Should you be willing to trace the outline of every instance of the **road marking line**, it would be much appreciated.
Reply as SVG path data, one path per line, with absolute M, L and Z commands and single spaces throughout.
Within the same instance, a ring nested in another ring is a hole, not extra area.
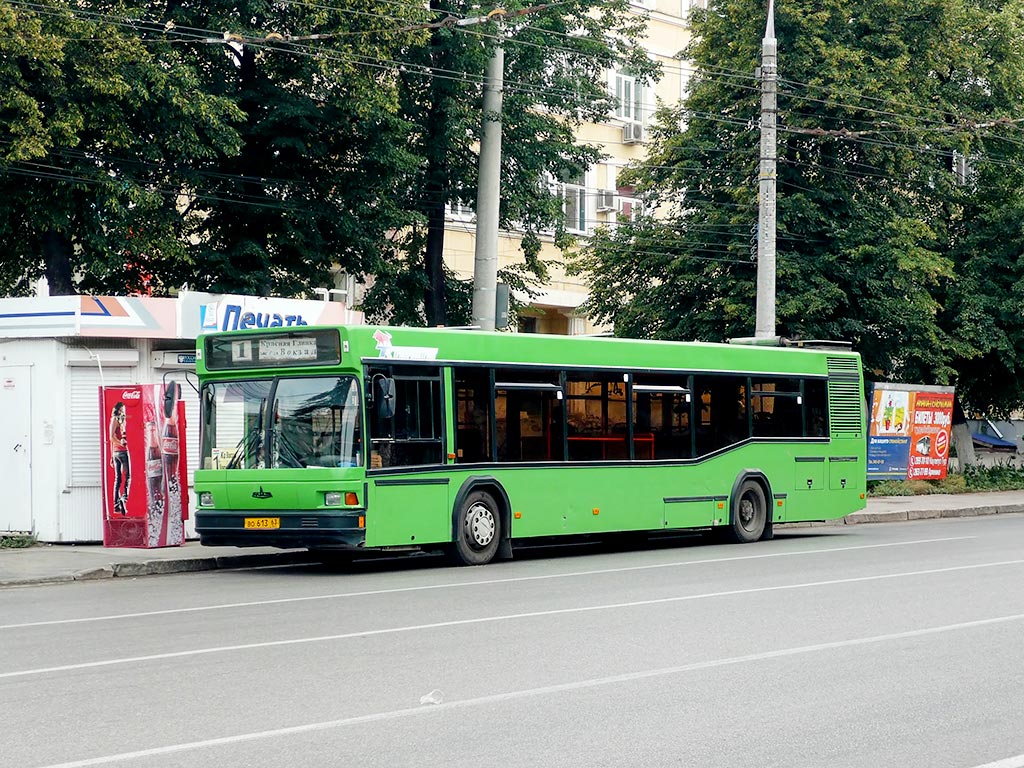
M 786 591 L 844 584 L 849 584 L 1024 564 L 1024 559 L 933 569 L 783 585 L 751 588 L 609 604 L 545 610 L 396 627 L 357 631 L 339 634 L 194 649 L 25 670 L 0 673 L 0 680 L 58 672 L 97 668 L 127 664 L 257 649 L 327 642 L 428 630 L 519 620 L 525 619 L 660 605 L 723 597 Z
M 976 766 L 973 768 L 1024 768 L 1024 755 L 1018 755 L 982 765 Z
M 941 626 L 791 648 L 591 679 L 484 696 L 432 705 L 406 708 L 296 726 L 253 732 L 97 757 L 45 766 L 40 768 L 83 768 L 188 751 L 335 729 L 356 725 L 469 708 L 533 697 L 650 679 L 754 662 L 758 662 L 818 652 L 917 638 L 949 632 L 1008 623 L 1024 620 L 1024 614 L 1010 615 Z M 976 768 L 1019 768 L 1023 765 L 1017 757 Z
M 435 584 L 331 594 L 306 596 L 189 607 L 89 617 L 51 620 L 0 625 L 0 630 L 4 630 L 117 620 L 176 614 L 274 605 L 322 600 L 328 600 L 476 586 L 503 584 L 609 574 L 665 568 L 816 554 L 884 548 L 975 539 L 977 536 L 960 536 L 833 548 L 826 548 L 793 552 L 779 552 L 675 562 L 540 575 Z

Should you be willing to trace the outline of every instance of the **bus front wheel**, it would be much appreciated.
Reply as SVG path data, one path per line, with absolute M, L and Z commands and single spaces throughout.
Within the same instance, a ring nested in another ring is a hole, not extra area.
M 501 536 L 501 516 L 496 502 L 488 493 L 481 491 L 472 491 L 459 507 L 455 522 L 454 541 L 454 558 L 457 563 L 468 565 L 483 565 L 488 563 L 496 556 Z
M 764 533 L 767 519 L 767 509 L 764 491 L 761 485 L 753 480 L 745 480 L 740 486 L 737 494 L 730 528 L 731 538 L 738 543 L 749 543 L 759 540 Z

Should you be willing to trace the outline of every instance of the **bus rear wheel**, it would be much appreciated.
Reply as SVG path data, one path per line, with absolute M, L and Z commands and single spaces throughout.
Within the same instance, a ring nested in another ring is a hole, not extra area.
M 483 491 L 472 491 L 461 504 L 456 514 L 453 551 L 454 559 L 458 564 L 471 565 L 483 565 L 489 563 L 496 556 L 501 536 L 501 518 L 499 508 L 493 497 Z
M 750 543 L 758 540 L 763 536 L 767 522 L 767 509 L 764 491 L 760 484 L 752 480 L 745 480 L 740 486 L 734 504 L 730 529 L 731 539 L 738 543 Z

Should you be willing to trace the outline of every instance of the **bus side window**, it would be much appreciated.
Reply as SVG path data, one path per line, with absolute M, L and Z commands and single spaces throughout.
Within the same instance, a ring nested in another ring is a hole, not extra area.
M 442 386 L 439 367 L 429 366 L 395 366 L 394 370 L 382 372 L 394 380 L 394 414 L 389 418 L 382 416 L 376 407 L 370 410 L 371 438 L 370 468 L 443 464 L 443 411 L 441 401 Z M 381 371 L 373 371 L 373 376 Z
M 700 414 L 697 425 L 697 453 L 700 457 L 745 440 L 750 436 L 747 415 L 747 377 L 723 375 L 697 375 L 694 386 L 697 396 L 697 406 Z
M 496 455 L 499 462 L 515 462 L 564 461 L 565 419 L 559 371 L 533 370 L 495 370 Z
M 622 374 L 605 372 L 589 373 L 569 372 L 567 376 L 565 400 L 568 435 L 568 460 L 573 461 L 600 461 L 629 459 L 625 386 Z
M 655 459 L 687 459 L 692 457 L 692 427 L 693 395 L 689 388 L 689 377 L 685 374 L 643 374 L 635 374 L 632 385 L 634 458 L 638 460 Z
M 455 410 L 456 431 L 455 440 L 456 462 L 463 463 L 493 461 L 491 430 L 492 397 L 490 369 L 475 367 L 454 368 L 453 377 L 455 397 Z
M 761 379 L 754 377 L 751 383 L 751 398 L 752 428 L 754 437 L 802 437 L 803 433 L 800 397 L 800 380 L 784 378 Z
M 827 383 L 823 380 L 808 379 L 804 383 L 804 395 L 803 400 L 805 435 L 809 437 L 829 437 L 829 431 L 827 397 Z

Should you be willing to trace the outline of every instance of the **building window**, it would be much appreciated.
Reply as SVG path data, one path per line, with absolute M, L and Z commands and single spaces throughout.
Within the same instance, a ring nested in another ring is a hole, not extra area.
M 539 333 L 538 322 L 538 318 L 533 316 L 520 316 L 519 321 L 519 332 L 524 333 Z
M 583 173 L 567 178 L 562 186 L 563 201 L 563 207 L 565 218 L 565 226 L 568 231 L 579 233 L 587 233 L 587 202 L 585 182 Z
M 615 116 L 619 119 L 632 122 L 643 122 L 642 96 L 643 86 L 634 76 L 622 71 L 616 71 L 614 79 L 614 95 L 616 99 L 616 107 Z
M 622 195 L 620 190 L 620 195 L 616 198 L 617 202 L 617 206 L 618 218 L 620 222 L 635 222 L 639 217 L 642 212 L 642 205 L 640 200 L 634 197 Z
M 475 219 L 475 212 L 470 204 L 461 200 L 454 200 L 446 204 L 446 214 L 448 218 L 459 221 L 470 222 Z

